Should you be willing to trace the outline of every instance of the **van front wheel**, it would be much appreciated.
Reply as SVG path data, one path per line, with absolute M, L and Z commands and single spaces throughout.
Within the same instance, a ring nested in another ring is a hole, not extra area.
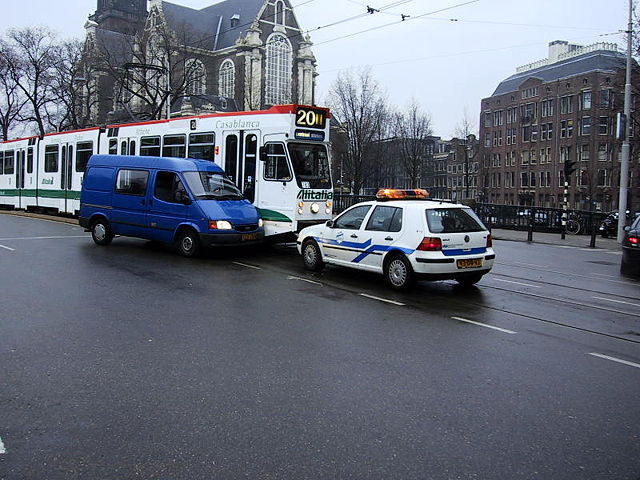
M 113 234 L 110 227 L 109 222 L 103 219 L 99 219 L 94 221 L 91 228 L 91 232 L 93 240 L 97 245 L 105 246 L 110 244 L 113 238 Z
M 177 243 L 178 251 L 182 256 L 187 257 L 192 257 L 196 256 L 199 251 L 200 247 L 200 243 L 198 234 L 194 230 L 186 229 L 179 234 Z

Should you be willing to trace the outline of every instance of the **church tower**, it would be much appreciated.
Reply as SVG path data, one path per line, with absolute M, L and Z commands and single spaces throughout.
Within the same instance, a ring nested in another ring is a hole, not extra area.
M 97 23 L 99 27 L 105 30 L 113 31 L 127 34 L 131 34 L 143 28 L 147 17 L 147 0 L 98 0 L 96 13 L 89 18 Z

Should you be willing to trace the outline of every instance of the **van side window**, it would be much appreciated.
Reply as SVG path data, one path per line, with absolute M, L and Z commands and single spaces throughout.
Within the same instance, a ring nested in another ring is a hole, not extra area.
M 118 172 L 116 184 L 116 193 L 140 196 L 144 196 L 146 191 L 149 173 L 148 171 L 142 170 L 135 170 L 123 169 Z
M 269 143 L 265 145 L 266 151 L 266 158 L 264 170 L 264 178 L 268 180 L 285 181 L 291 180 L 291 174 L 287 160 L 284 145 L 279 143 Z
M 140 140 L 140 156 L 160 156 L 160 137 L 142 137 Z
M 44 171 L 48 173 L 54 172 L 58 172 L 59 149 L 58 145 L 50 145 L 45 147 L 45 158 Z
M 165 135 L 163 138 L 164 145 L 163 148 L 163 156 L 170 157 L 185 158 L 186 154 L 186 135 Z
M 154 191 L 154 196 L 158 199 L 166 202 L 175 203 L 181 203 L 177 197 L 179 191 L 185 192 L 185 189 L 179 177 L 174 172 L 165 172 L 161 171 L 156 174 L 156 177 Z

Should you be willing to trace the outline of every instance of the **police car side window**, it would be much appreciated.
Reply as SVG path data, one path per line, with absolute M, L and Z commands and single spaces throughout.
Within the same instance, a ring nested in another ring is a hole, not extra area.
M 401 230 L 402 222 L 402 209 L 397 207 L 385 206 L 377 206 L 371 216 L 365 230 L 372 231 L 397 232 Z
M 370 205 L 366 205 L 362 206 L 356 207 L 346 212 L 335 220 L 334 224 L 334 228 L 346 229 L 350 229 L 355 230 L 359 229 L 363 222 L 367 214 L 371 207 Z

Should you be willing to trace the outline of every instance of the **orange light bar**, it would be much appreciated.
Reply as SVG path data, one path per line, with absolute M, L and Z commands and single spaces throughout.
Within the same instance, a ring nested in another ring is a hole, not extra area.
M 422 189 L 380 189 L 375 196 L 379 200 L 412 200 L 427 199 L 429 195 L 427 190 Z

